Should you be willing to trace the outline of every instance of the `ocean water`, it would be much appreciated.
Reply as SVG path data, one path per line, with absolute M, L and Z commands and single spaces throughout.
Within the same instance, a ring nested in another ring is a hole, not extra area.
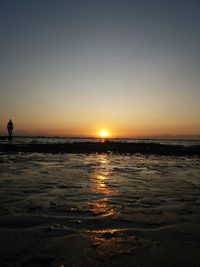
M 166 225 L 173 224 L 174 216 L 178 209 L 180 210 L 184 209 L 184 205 L 189 203 L 193 200 L 196 204 L 200 204 L 200 163 L 199 158 L 191 157 L 168 157 L 162 156 L 126 155 L 104 154 L 78 155 L 74 154 L 70 155 L 66 154 L 63 155 L 27 154 L 20 153 L 11 155 L 4 154 L 0 154 L 0 163 L 1 167 L 0 174 L 1 198 L 0 214 L 22 215 L 35 214 L 52 218 L 65 219 L 65 223 L 74 230 L 81 228 L 91 230 L 145 228 L 148 224 L 155 228 Z M 165 218 L 165 213 L 171 213 L 167 220 Z M 155 215 L 147 218 L 147 214 Z
M 64 143 L 85 142 L 100 142 L 103 140 L 100 138 L 71 138 L 65 137 L 67 138 L 59 137 L 46 137 L 48 138 L 42 137 L 14 137 L 13 141 L 11 141 L 15 144 L 47 144 L 51 143 L 55 144 Z M 180 145 L 187 146 L 200 145 L 200 140 L 178 140 L 158 139 L 124 139 L 113 138 L 107 140 L 114 142 L 137 143 L 147 143 L 145 144 L 152 143 L 160 144 L 173 145 Z M 0 143 L 8 143 L 8 141 L 6 140 L 1 140 L 0 138 Z
M 132 266 L 132 257 L 135 257 L 135 266 L 181 266 L 172 261 L 177 259 L 166 255 L 166 260 L 171 260 L 168 265 L 164 265 L 156 261 L 157 257 L 153 257 L 151 253 L 167 253 L 170 246 L 173 251 L 179 247 L 180 251 L 185 249 L 183 241 L 186 242 L 188 255 L 193 255 L 194 247 L 200 256 L 198 235 L 193 229 L 199 229 L 193 225 L 200 216 L 200 157 L 182 157 L 146 155 L 121 155 L 112 153 L 102 154 L 58 154 L 24 153 L 10 154 L 0 153 L 0 244 L 0 263 L 6 266 L 8 259 L 11 265 L 17 262 L 21 266 L 60 266 L 63 262 L 65 266 Z M 42 139 L 31 139 L 17 140 L 14 142 L 61 142 L 67 139 Z M 149 254 L 153 264 L 148 261 L 141 263 L 146 258 L 140 256 Z M 185 224 L 189 225 L 187 230 L 180 230 Z M 189 265 L 191 258 L 184 258 L 183 263 L 188 260 Z M 38 263 L 34 261 L 38 257 L 42 260 Z M 76 247 L 80 243 L 82 247 Z

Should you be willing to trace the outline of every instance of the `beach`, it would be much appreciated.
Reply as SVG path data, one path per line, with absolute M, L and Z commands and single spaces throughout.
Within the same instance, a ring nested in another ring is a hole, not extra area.
M 28 151 L 1 151 L 0 156 L 0 252 L 0 266 L 127 266 L 160 266 L 164 267 L 183 266 L 200 266 L 200 159 L 197 154 L 161 155 L 153 153 L 141 153 L 125 154 L 109 152 L 103 153 L 47 153 Z
M 200 267 L 200 81 L 200 1 L 116 0 L 59 0 L 27 1 L 5 0 L 0 2 L 0 132 L 0 267 Z

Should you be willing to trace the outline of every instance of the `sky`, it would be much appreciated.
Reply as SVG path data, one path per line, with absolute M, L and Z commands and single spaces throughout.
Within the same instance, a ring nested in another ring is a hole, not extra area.
M 58 0 L 0 0 L 0 134 L 5 134 L 7 120 L 13 119 L 15 134 L 22 135 L 96 136 L 101 129 L 107 129 L 112 137 L 122 137 L 176 135 L 200 135 L 200 52 L 200 2 L 196 0 L 167 0 Z

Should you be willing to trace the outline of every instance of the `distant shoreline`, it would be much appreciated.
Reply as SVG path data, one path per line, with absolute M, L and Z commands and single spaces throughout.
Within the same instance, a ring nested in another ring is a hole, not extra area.
M 10 143 L 4 144 L 0 144 L 0 152 L 13 153 L 23 152 L 24 153 L 50 153 L 54 154 L 63 153 L 77 154 L 98 153 L 109 153 L 132 154 L 141 154 L 148 155 L 152 154 L 155 155 L 178 156 L 200 156 L 200 145 L 196 145 L 188 147 L 181 145 L 171 145 L 151 143 L 132 143 L 116 142 L 112 142 L 109 141 L 104 143 L 100 142 L 80 142 L 52 144 L 8 144 Z
M 181 137 L 183 138 L 169 137 L 164 138 L 160 137 L 135 137 L 117 137 L 113 138 L 106 138 L 111 141 L 120 140 L 125 140 L 132 141 L 130 140 L 137 141 L 167 141 L 184 142 L 196 142 L 200 141 L 200 138 L 187 138 Z M 68 136 L 44 136 L 46 135 L 38 136 L 23 136 L 19 135 L 21 136 L 13 136 L 13 138 L 22 138 L 29 139 L 27 138 L 38 139 L 80 139 L 87 140 L 91 139 L 95 140 L 99 140 L 102 138 L 100 137 L 96 137 L 88 136 L 90 137 Z M 6 136 L 0 136 L 0 140 L 5 140 L 9 138 Z

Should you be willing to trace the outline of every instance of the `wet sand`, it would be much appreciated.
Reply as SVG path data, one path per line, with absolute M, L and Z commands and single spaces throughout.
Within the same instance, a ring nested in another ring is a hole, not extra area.
M 126 266 L 160 266 L 164 267 L 183 266 L 200 266 L 200 164 L 199 157 L 143 155 L 97 154 L 62 154 L 20 153 L 12 154 L 0 153 L 0 266 Z

